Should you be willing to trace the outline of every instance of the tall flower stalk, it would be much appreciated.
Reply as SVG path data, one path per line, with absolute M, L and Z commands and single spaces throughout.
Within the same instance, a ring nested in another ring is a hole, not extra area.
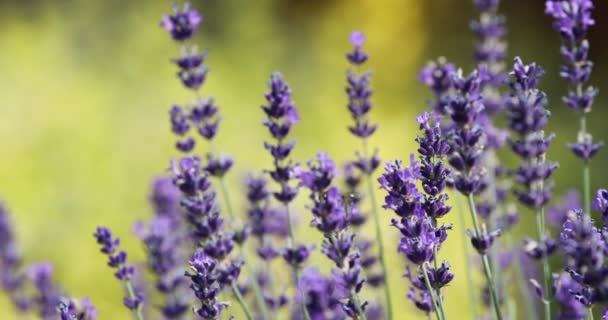
M 454 188 L 466 197 L 471 215 L 474 229 L 469 232 L 472 245 L 480 256 L 496 319 L 501 320 L 502 316 L 496 283 L 490 264 L 489 256 L 489 250 L 500 233 L 499 229 L 488 230 L 487 226 L 479 222 L 474 196 L 483 190 L 486 171 L 482 163 L 483 155 L 486 148 L 486 135 L 478 120 L 484 107 L 480 91 L 483 72 L 483 68 L 473 72 L 464 78 L 459 71 L 452 79 L 453 89 L 451 93 L 445 96 L 441 104 L 444 111 L 451 119 L 454 125 L 447 134 L 451 150 L 448 161 L 454 170 L 452 176 Z
M 335 267 L 331 272 L 342 294 L 342 298 L 347 300 L 342 303 L 343 309 L 347 316 L 353 319 L 366 319 L 365 310 L 368 302 L 361 302 L 359 295 L 365 281 L 361 275 L 361 257 L 355 246 L 355 234 L 349 230 L 350 223 L 349 218 L 356 208 L 344 202 L 342 195 L 339 189 L 331 184 L 337 173 L 335 164 L 326 153 L 321 152 L 317 156 L 316 162 L 309 162 L 309 171 L 302 171 L 299 176 L 301 186 L 310 190 L 310 197 L 312 204 L 309 208 L 313 215 L 311 223 L 319 231 L 323 234 L 324 238 L 322 249 L 323 254 L 334 263 Z
M 541 260 L 543 268 L 543 293 L 542 297 L 545 308 L 545 319 L 551 319 L 551 274 L 549 266 L 548 257 L 555 249 L 555 242 L 546 236 L 545 207 L 551 198 L 550 185 L 546 183 L 558 166 L 557 164 L 546 161 L 546 153 L 555 135 L 545 136 L 544 130 L 550 114 L 545 108 L 547 101 L 545 93 L 536 88 L 539 80 L 544 71 L 535 64 L 525 65 L 519 57 L 514 62 L 510 85 L 512 92 L 507 104 L 508 111 L 507 115 L 509 127 L 519 136 L 515 139 L 511 139 L 509 142 L 514 153 L 522 159 L 520 166 L 514 171 L 514 179 L 524 188 L 515 190 L 515 194 L 520 202 L 525 206 L 535 211 L 538 241 L 526 240 L 526 252 L 532 259 Z
M 370 123 L 369 114 L 373 105 L 371 100 L 371 96 L 373 92 L 370 87 L 371 77 L 371 71 L 360 73 L 361 66 L 368 60 L 369 56 L 362 48 L 365 42 L 365 36 L 362 32 L 356 31 L 351 33 L 350 37 L 350 41 L 354 49 L 346 54 L 347 59 L 356 70 L 348 70 L 347 75 L 347 84 L 346 91 L 348 98 L 348 109 L 354 122 L 354 124 L 348 128 L 351 133 L 362 141 L 362 154 L 357 152 L 357 160 L 353 163 L 366 177 L 372 215 L 374 219 L 376 240 L 378 247 L 378 256 L 381 265 L 384 278 L 384 293 L 386 305 L 387 319 L 392 320 L 393 316 L 389 281 L 387 280 L 388 270 L 385 254 L 379 215 L 374 187 L 374 182 L 373 173 L 380 164 L 380 160 L 375 153 L 370 155 L 368 138 L 377 130 L 377 125 Z
M 603 142 L 593 143 L 593 136 L 587 131 L 587 114 L 591 111 L 594 100 L 598 93 L 598 89 L 588 85 L 594 62 L 588 60 L 590 45 L 586 38 L 588 29 L 596 23 L 591 15 L 594 8 L 592 0 L 547 0 L 545 12 L 555 19 L 553 26 L 559 33 L 562 39 L 562 44 L 560 51 L 567 64 L 560 67 L 560 76 L 568 82 L 569 86 L 568 93 L 562 98 L 563 102 L 579 114 L 580 120 L 579 132 L 576 143 L 568 144 L 568 148 L 583 162 L 582 180 L 584 205 L 586 214 L 590 214 L 591 192 L 590 159 L 604 146 Z
M 173 39 L 181 45 L 181 56 L 171 60 L 180 70 L 176 73 L 183 86 L 193 92 L 196 99 L 194 103 L 188 106 L 187 110 L 177 105 L 173 106 L 170 112 L 172 130 L 179 137 L 175 148 L 185 153 L 192 152 L 196 144 L 196 140 L 188 133 L 193 127 L 203 139 L 209 142 L 210 150 L 206 155 L 207 162 L 205 169 L 210 175 L 218 179 L 226 210 L 232 227 L 236 228 L 239 222 L 233 210 L 229 192 L 224 177 L 233 165 L 234 160 L 228 156 L 215 154 L 214 142 L 221 119 L 218 113 L 218 108 L 212 97 L 202 97 L 201 89 L 206 79 L 209 69 L 204 63 L 208 54 L 207 50 L 199 53 L 197 47 L 188 43 L 196 33 L 203 20 L 202 15 L 195 9 L 191 8 L 189 4 L 185 4 L 182 11 L 175 5 L 173 15 L 164 15 L 161 24 L 171 35 Z M 250 268 L 250 280 L 258 306 L 267 317 L 267 310 L 252 269 Z M 244 226 L 237 233 L 245 236 L 248 227 Z M 246 251 L 241 249 L 240 254 L 242 259 L 246 262 Z M 235 241 L 240 247 L 247 237 L 240 237 L 240 241 Z M 237 299 L 241 294 L 236 287 L 235 295 Z
M 101 245 L 101 252 L 108 256 L 108 266 L 116 270 L 114 276 L 123 283 L 126 292 L 126 296 L 123 300 L 123 303 L 128 309 L 133 311 L 138 320 L 144 320 L 142 310 L 144 299 L 143 295 L 134 288 L 132 281 L 135 272 L 135 268 L 127 263 L 127 253 L 119 249 L 120 239 L 113 236 L 113 235 L 109 229 L 105 227 L 98 227 L 96 232 L 94 235 L 98 244 Z
M 289 204 L 297 197 L 298 188 L 290 186 L 290 182 L 296 177 L 297 165 L 291 160 L 290 155 L 295 145 L 295 140 L 286 141 L 293 125 L 297 123 L 300 119 L 294 102 L 291 98 L 291 90 L 280 73 L 273 73 L 269 82 L 270 91 L 264 95 L 268 104 L 261 107 L 267 117 L 263 123 L 268 129 L 275 142 L 265 142 L 264 146 L 272 156 L 274 169 L 269 170 L 270 177 L 279 185 L 279 189 L 273 193 L 274 198 L 283 205 L 287 214 L 288 236 L 287 246 L 283 253 L 283 257 L 293 270 L 293 285 L 297 288 L 300 270 L 311 253 L 312 248 L 305 245 L 296 243 L 294 228 Z M 306 319 L 310 319 L 307 308 L 303 307 L 302 311 Z
M 427 201 L 431 197 L 431 193 L 424 195 L 417 189 L 416 184 L 418 180 L 424 180 L 424 173 L 412 154 L 409 167 L 403 168 L 400 161 L 393 161 L 385 164 L 385 171 L 378 181 L 387 194 L 383 208 L 394 211 L 400 219 L 392 219 L 392 225 L 400 231 L 401 235 L 398 251 L 404 255 L 410 263 L 406 269 L 406 276 L 410 281 L 412 286 L 407 297 L 412 300 L 417 308 L 428 314 L 434 313 L 438 320 L 446 319 L 440 289 L 450 283 L 455 275 L 449 272 L 450 266 L 446 261 L 439 266 L 431 266 L 431 262 L 437 259 L 437 251 L 447 238 L 447 230 L 451 229 L 451 226 L 438 226 L 436 220 L 440 215 L 433 217 L 426 212 L 448 212 L 443 210 L 441 205 L 434 205 Z M 436 189 L 431 184 L 423 182 L 423 189 Z M 441 196 L 439 201 L 444 201 Z

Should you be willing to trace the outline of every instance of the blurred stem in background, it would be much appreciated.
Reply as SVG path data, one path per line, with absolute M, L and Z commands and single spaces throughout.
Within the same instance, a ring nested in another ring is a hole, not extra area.
M 475 302 L 475 289 L 473 279 L 473 267 L 470 260 L 470 255 L 467 242 L 466 231 L 466 223 L 465 216 L 460 194 L 456 192 L 455 197 L 455 201 L 459 216 L 459 220 L 461 227 L 461 234 L 464 257 L 465 267 L 466 269 L 465 274 L 467 285 L 467 289 L 469 296 L 469 300 L 470 306 L 472 313 L 472 317 L 474 320 L 478 319 L 478 314 L 477 305 Z
M 262 314 L 264 319 L 270 319 L 264 298 L 255 273 L 255 268 L 251 266 L 251 262 L 247 258 L 246 251 L 243 247 L 242 243 L 238 243 L 241 258 L 245 263 L 245 267 L 248 271 L 251 284 L 257 305 Z M 228 213 L 231 219 L 231 223 L 234 227 L 237 222 L 235 216 L 232 206 L 228 190 L 223 175 L 219 179 L 224 200 Z M 232 290 L 239 303 L 250 320 L 250 311 L 242 297 L 240 292 L 237 286 L 233 284 Z
M 387 320 L 393 320 L 392 311 L 392 305 L 389 285 L 390 281 L 388 279 L 388 270 L 384 250 L 384 246 L 382 236 L 379 213 L 377 207 L 377 203 L 373 186 L 373 178 L 371 173 L 366 175 L 372 213 L 374 218 L 376 233 L 376 240 L 378 244 L 378 254 L 384 277 L 384 291 L 387 315 Z M 369 153 L 367 139 L 362 139 L 363 143 L 363 155 L 365 159 L 368 159 Z
M 490 266 L 487 254 L 481 254 L 482 263 L 484 272 L 488 285 L 496 318 L 498 320 L 502 320 L 502 316 L 496 289 L 495 283 Z M 476 237 L 481 237 L 482 235 L 481 230 L 477 216 L 476 208 L 474 199 L 472 194 L 468 194 L 468 203 L 470 212 L 472 217 L 475 234 Z
M 590 170 L 589 159 L 585 159 L 587 160 L 583 160 L 583 174 L 582 179 L 584 195 L 584 206 L 586 214 L 591 215 L 591 210 L 590 206 L 591 202 L 590 179 Z M 587 134 L 587 128 L 586 113 L 582 112 L 580 120 L 580 133 L 584 138 Z M 577 87 L 577 92 L 582 95 L 582 86 L 579 84 Z

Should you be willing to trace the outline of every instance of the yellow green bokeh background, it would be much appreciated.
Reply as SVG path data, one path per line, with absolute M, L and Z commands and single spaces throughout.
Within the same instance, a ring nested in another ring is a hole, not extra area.
M 175 153 L 167 113 L 172 103 L 186 104 L 193 96 L 181 87 L 169 59 L 178 55 L 179 48 L 158 25 L 162 13 L 169 11 L 169 1 L 0 1 L 0 195 L 11 209 L 17 235 L 27 263 L 46 259 L 54 264 L 57 281 L 73 296 L 89 296 L 99 309 L 102 319 L 126 319 L 128 314 L 121 305 L 121 288 L 106 266 L 91 235 L 98 224 L 107 225 L 119 234 L 134 260 L 143 258 L 143 251 L 130 229 L 134 222 L 152 216 L 147 200 L 151 178 L 164 172 Z M 416 81 L 417 72 L 427 60 L 443 55 L 470 71 L 473 39 L 467 23 L 476 14 L 471 1 L 423 0 L 208 0 L 194 2 L 206 19 L 195 41 L 211 52 L 207 62 L 211 70 L 203 92 L 216 98 L 223 118 L 217 143 L 219 149 L 236 157 L 236 165 L 227 179 L 236 208 L 242 208 L 241 178 L 249 171 L 270 167 L 269 157 L 261 144 L 268 137 L 260 108 L 270 72 L 280 69 L 290 84 L 303 121 L 293 131 L 298 140 L 294 155 L 302 163 L 322 150 L 341 163 L 352 158 L 359 144 L 345 129 L 350 120 L 345 103 L 345 52 L 349 49 L 348 36 L 353 29 L 367 33 L 366 48 L 372 56 L 368 66 L 373 69 L 374 107 L 371 118 L 381 126 L 371 142 L 379 151 L 382 159 L 406 158 L 415 151 L 413 139 L 418 129 L 413 117 L 424 110 L 430 92 Z M 543 15 L 543 1 L 505 1 L 504 10 L 508 16 L 510 58 L 516 53 L 527 61 L 536 60 L 548 70 L 541 87 L 548 92 L 553 116 L 549 129 L 559 135 L 548 158 L 559 160 L 561 167 L 556 176 L 556 195 L 581 184 L 579 163 L 563 145 L 575 139 L 578 124 L 573 113 L 559 101 L 566 84 L 556 75 L 561 59 L 558 53 L 559 38 L 551 28 L 551 20 Z M 382 211 L 396 319 L 425 319 L 405 298 L 408 287 L 402 259 L 396 254 L 397 232 L 388 226 L 391 213 Z M 463 320 L 470 313 L 465 292 L 464 267 L 460 233 L 454 230 L 441 255 L 451 262 L 457 278 L 445 292 L 448 315 Z M 603 3 L 597 11 L 598 24 L 590 35 L 592 46 L 591 59 L 597 62 L 592 82 L 603 90 L 608 87 L 608 44 L 601 39 L 608 29 L 599 12 L 608 8 Z M 601 91 L 589 123 L 597 139 L 608 139 L 605 123 L 608 116 L 606 95 Z M 605 149 L 593 162 L 593 188 L 608 185 L 608 153 Z M 18 319 L 4 295 L 0 295 L 0 319 Z M 303 222 L 297 234 L 307 241 L 320 243 L 321 237 Z M 531 229 L 531 214 L 524 210 L 518 234 Z M 298 204 L 302 222 L 308 221 L 304 194 Z M 237 305 L 229 310 L 241 319 Z M 457 222 L 456 212 L 446 219 Z M 365 231 L 372 236 L 371 223 Z M 198 152 L 206 152 L 203 143 Z

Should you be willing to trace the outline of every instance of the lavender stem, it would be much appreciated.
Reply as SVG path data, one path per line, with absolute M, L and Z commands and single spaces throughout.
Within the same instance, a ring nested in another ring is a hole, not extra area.
M 288 225 L 288 231 L 289 235 L 288 240 L 288 247 L 294 245 L 295 245 L 295 238 L 292 221 L 291 214 L 288 203 L 285 203 L 285 207 L 287 215 Z M 298 290 L 298 280 L 300 276 L 298 266 L 294 263 L 290 263 L 293 269 L 294 279 L 294 286 L 295 290 Z M 305 320 L 311 320 L 310 316 L 306 307 L 305 302 L 302 306 L 302 310 Z
M 250 280 L 255 297 L 256 303 L 263 315 L 264 319 L 269 319 L 268 311 L 260 288 L 254 273 L 254 268 L 251 268 L 246 265 L 249 275 Z M 229 193 L 224 180 L 223 176 L 219 178 L 219 179 L 223 197 L 225 202 L 226 208 L 231 220 L 231 224 L 235 222 L 235 218 L 230 199 Z M 240 250 L 240 255 L 242 259 L 246 262 L 248 262 L 245 249 L 244 249 L 242 244 L 239 244 Z
M 130 280 L 125 280 L 125 286 L 127 290 L 130 299 L 134 300 L 133 301 L 137 300 L 137 298 L 134 290 Z M 138 320 L 144 320 L 144 318 L 142 312 L 142 308 L 143 304 L 141 304 L 137 307 L 136 312 L 136 316 Z
M 234 281 L 231 285 L 232 291 L 240 305 L 246 316 L 248 320 L 253 320 L 254 318 L 251 313 L 238 288 L 235 282 Z
M 497 320 L 502 320 L 502 316 L 498 299 L 497 295 L 496 288 L 490 267 L 488 258 L 486 254 L 481 255 L 483 267 L 486 278 L 491 295 L 492 302 Z M 476 210 L 475 203 L 473 198 L 473 194 L 468 194 L 468 203 L 473 222 L 476 235 L 481 235 L 481 232 Z
M 462 242 L 466 272 L 465 271 L 469 297 L 469 301 L 473 315 L 473 319 L 478 319 L 478 314 L 477 305 L 475 302 L 474 286 L 472 272 L 473 274 L 473 267 L 470 260 L 470 254 L 468 245 L 466 239 L 466 228 L 465 217 L 460 195 L 457 194 L 455 198 L 456 206 L 458 210 L 459 216 L 459 221 L 461 226 Z
M 386 260 L 384 253 L 384 247 L 379 215 L 377 208 L 377 203 L 373 185 L 373 179 L 371 173 L 366 175 L 371 206 L 372 214 L 374 218 L 376 233 L 376 240 L 378 244 L 378 254 L 382 269 L 383 274 L 385 279 L 384 284 L 384 291 L 387 308 L 387 320 L 393 320 L 392 310 L 392 306 L 388 276 L 388 272 Z M 368 160 L 368 150 L 367 139 L 363 139 L 363 156 Z
M 541 207 L 536 215 L 536 221 L 539 243 L 543 243 L 545 235 L 544 226 L 544 207 Z M 548 260 L 548 256 L 546 255 L 542 258 L 543 272 L 543 283 L 544 295 L 546 295 L 551 289 L 549 285 L 550 272 Z M 551 306 L 550 297 L 544 296 L 543 299 L 544 312 L 546 320 L 551 320 Z
M 439 310 L 439 305 L 434 291 L 432 287 L 428 276 L 426 266 L 424 262 L 422 265 L 422 271 L 427 289 L 428 290 L 430 295 L 431 295 L 431 299 L 433 304 L 434 310 L 437 320 L 444 320 Z
M 591 213 L 590 203 L 591 203 L 590 179 L 590 168 L 589 161 L 587 158 L 583 163 L 583 180 L 584 202 L 585 210 L 586 214 L 590 215 Z M 586 114 L 582 112 L 580 120 L 580 130 L 583 136 L 587 134 Z M 582 91 L 580 84 L 577 88 L 578 91 Z

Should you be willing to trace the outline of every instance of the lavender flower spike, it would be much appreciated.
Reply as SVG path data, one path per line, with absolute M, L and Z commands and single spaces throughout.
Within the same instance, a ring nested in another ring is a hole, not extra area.
M 567 63 L 560 68 L 560 76 L 568 82 L 569 86 L 568 92 L 562 99 L 565 104 L 580 114 L 580 127 L 576 143 L 567 144 L 574 154 L 583 161 L 583 185 L 585 210 L 589 215 L 591 198 L 589 160 L 603 147 L 604 142 L 594 143 L 592 135 L 587 130 L 587 114 L 591 111 L 598 89 L 587 84 L 591 75 L 593 64 L 588 58 L 590 45 L 586 37 L 589 28 L 595 25 L 595 21 L 592 17 L 593 4 L 592 0 L 547 0 L 545 13 L 551 16 L 555 19 L 553 26 L 559 33 L 562 39 L 562 45 L 559 50 Z
M 542 260 L 544 278 L 543 283 L 544 294 L 550 294 L 551 273 L 549 268 L 548 257 L 556 248 L 554 241 L 546 237 L 545 230 L 545 212 L 544 208 L 551 198 L 550 186 L 547 182 L 559 165 L 546 161 L 546 153 L 553 139 L 554 135 L 545 136 L 544 132 L 550 113 L 545 107 L 547 101 L 545 93 L 536 88 L 541 77 L 544 73 L 543 69 L 533 63 L 526 66 L 518 56 L 514 62 L 510 85 L 512 92 L 507 103 L 507 115 L 509 126 L 519 137 L 509 141 L 512 151 L 521 158 L 521 163 L 514 173 L 514 179 L 524 188 L 515 190 L 515 194 L 521 203 L 535 211 L 536 219 L 538 242 L 527 240 L 525 247 L 527 254 L 534 259 Z M 544 295 L 545 319 L 551 319 L 550 299 Z
M 384 246 L 381 234 L 380 220 L 374 191 L 372 174 L 377 169 L 380 164 L 380 160 L 377 155 L 377 151 L 370 155 L 368 143 L 368 139 L 377 130 L 377 124 L 370 124 L 369 113 L 372 109 L 372 105 L 371 97 L 374 91 L 370 88 L 371 82 L 371 72 L 360 73 L 360 70 L 363 64 L 368 60 L 369 56 L 363 49 L 365 41 L 365 35 L 359 31 L 353 31 L 350 36 L 350 42 L 353 47 L 352 51 L 346 54 L 347 59 L 352 66 L 357 71 L 347 70 L 347 84 L 346 91 L 348 98 L 348 102 L 347 106 L 353 120 L 354 124 L 347 129 L 362 142 L 362 153 L 356 152 L 357 160 L 353 162 L 356 168 L 363 173 L 366 177 L 371 208 L 376 230 L 375 235 L 378 246 L 378 255 L 384 276 L 388 275 L 388 271 L 384 254 Z M 392 320 L 392 304 L 389 283 L 385 280 L 384 293 L 388 320 Z
M 101 252 L 108 256 L 108 266 L 116 270 L 114 276 L 124 284 L 127 295 L 123 300 L 123 304 L 129 309 L 135 312 L 138 320 L 143 320 L 142 308 L 143 304 L 143 297 L 141 293 L 134 290 L 131 281 L 135 271 L 134 267 L 127 264 L 127 253 L 119 248 L 120 242 L 119 238 L 114 237 L 110 230 L 108 228 L 99 226 L 94 236 L 98 244 L 101 245 Z

